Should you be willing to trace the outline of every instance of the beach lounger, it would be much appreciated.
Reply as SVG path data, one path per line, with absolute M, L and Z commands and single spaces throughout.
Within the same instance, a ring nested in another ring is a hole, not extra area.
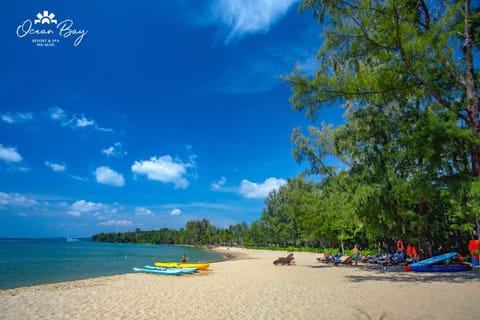
M 286 265 L 295 264 L 294 260 L 293 253 L 290 253 L 288 256 L 284 257 L 279 257 L 277 260 L 273 261 L 274 266 L 275 265 L 279 264 L 283 265 L 288 264 Z
M 400 265 L 405 264 L 405 257 L 403 253 L 395 253 L 393 254 L 387 254 L 387 256 L 377 260 L 377 263 L 385 266 L 386 265 L 390 266 L 395 265 Z
M 405 257 L 403 253 L 397 253 L 395 254 L 394 254 L 391 260 L 391 264 L 394 265 L 401 265 L 405 263 Z
M 321 254 L 320 257 L 317 257 L 317 261 L 323 263 L 327 263 L 327 264 L 336 262 L 335 261 L 335 256 L 334 256 L 327 254 Z
M 365 262 L 371 264 L 381 264 L 384 259 L 385 261 L 386 257 L 382 256 L 382 254 L 378 253 L 374 256 L 367 255 L 369 256 L 365 257 L 367 258 Z
M 352 265 L 354 261 L 353 257 L 351 256 L 341 256 L 341 257 L 335 260 L 334 264 L 335 266 L 342 265 Z

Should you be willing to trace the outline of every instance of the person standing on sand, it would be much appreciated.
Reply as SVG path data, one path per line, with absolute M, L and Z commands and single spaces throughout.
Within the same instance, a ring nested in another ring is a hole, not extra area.
M 355 245 L 352 251 L 353 260 L 355 261 L 354 265 L 356 266 L 358 263 L 359 258 L 360 254 L 360 252 L 357 246 L 358 245 Z

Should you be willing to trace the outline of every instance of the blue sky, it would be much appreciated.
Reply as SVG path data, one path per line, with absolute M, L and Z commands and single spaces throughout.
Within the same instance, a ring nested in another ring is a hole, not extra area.
M 295 65 L 310 73 L 316 69 L 315 56 L 320 44 L 320 27 L 308 13 L 299 14 L 296 0 L 199 1 L 195 0 L 173 1 L 136 0 L 126 1 L 68 1 L 8 0 L 0 26 L 3 51 L 0 68 L 0 237 L 89 236 L 98 232 L 118 232 L 137 229 L 182 228 L 188 221 L 206 218 L 214 225 L 221 228 L 241 222 L 250 222 L 260 217 L 267 194 L 304 170 L 292 158 L 289 138 L 294 127 L 308 124 L 301 114 L 291 110 L 289 103 L 290 89 L 280 78 L 290 73 Z M 335 110 L 327 110 L 320 119 L 329 122 L 338 122 L 341 117 Z

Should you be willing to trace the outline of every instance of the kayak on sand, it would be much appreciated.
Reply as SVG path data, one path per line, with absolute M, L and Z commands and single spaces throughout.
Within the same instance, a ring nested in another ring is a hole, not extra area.
M 199 270 L 207 270 L 211 264 L 207 263 L 187 263 L 167 262 L 155 262 L 155 266 L 157 267 L 172 268 L 196 268 Z
M 464 263 L 460 255 L 456 252 L 450 252 L 423 260 L 404 266 L 404 271 L 425 272 L 451 272 L 468 271 L 472 270 L 472 266 L 470 264 Z
M 144 268 L 147 269 L 164 271 L 173 270 L 177 269 L 181 271 L 181 273 L 186 274 L 188 274 L 196 272 L 199 269 L 195 268 L 171 268 L 159 267 L 155 266 L 145 265 Z

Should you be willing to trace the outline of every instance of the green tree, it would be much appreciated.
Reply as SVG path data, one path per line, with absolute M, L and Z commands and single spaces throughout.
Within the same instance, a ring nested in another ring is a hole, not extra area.
M 390 102 L 400 102 L 413 99 L 423 107 L 434 104 L 442 111 L 454 114 L 461 127 L 465 127 L 467 132 L 463 137 L 463 142 L 469 148 L 471 176 L 480 176 L 480 133 L 478 89 L 478 68 L 474 67 L 474 53 L 479 44 L 476 38 L 479 18 L 479 8 L 472 9 L 471 1 L 449 1 L 428 3 L 436 7 L 429 7 L 425 1 L 384 1 L 356 0 L 352 1 L 332 0 L 304 0 L 300 7 L 301 11 L 311 9 L 323 28 L 323 45 L 317 56 L 320 66 L 313 79 L 297 70 L 287 78 L 293 89 L 292 104 L 295 109 L 306 111 L 308 117 L 315 116 L 319 108 L 340 101 L 354 101 L 358 107 L 369 105 L 386 105 Z
M 307 237 L 302 226 L 302 221 L 306 221 L 302 217 L 306 215 L 311 208 L 311 202 L 313 198 L 314 188 L 314 184 L 305 180 L 302 176 L 293 179 L 289 179 L 287 185 L 281 187 L 277 190 L 273 190 L 269 195 L 265 201 L 266 207 L 263 211 L 261 219 L 264 225 L 270 241 L 279 244 L 298 244 Z
M 324 125 L 321 129 L 309 128 L 309 136 L 304 136 L 298 129 L 293 136 L 296 161 L 310 161 L 311 173 L 336 177 L 335 169 L 326 165 L 326 157 L 333 156 L 341 160 L 350 172 L 349 185 L 353 192 L 352 200 L 357 214 L 368 223 L 370 236 L 380 233 L 400 236 L 405 234 L 406 227 L 434 241 L 443 241 L 448 227 L 465 222 L 465 201 L 451 201 L 455 197 L 472 200 L 467 191 L 470 183 L 468 176 L 477 177 L 480 173 L 480 130 L 478 114 L 478 68 L 474 68 L 474 54 L 478 46 L 478 8 L 472 9 L 470 1 L 450 1 L 434 3 L 437 7 L 428 7 L 425 1 L 335 1 L 307 0 L 302 3 L 301 10 L 312 9 L 316 18 L 322 23 L 324 42 L 318 56 L 320 66 L 313 77 L 296 70 L 287 80 L 293 85 L 292 105 L 295 109 L 306 112 L 307 117 L 316 118 L 319 108 L 343 101 L 348 106 L 347 123 L 334 130 Z
M 256 245 L 263 246 L 267 245 L 270 243 L 269 239 L 267 235 L 266 227 L 264 223 L 261 219 L 259 219 L 252 222 L 249 229 L 248 228 L 247 239 L 247 243 L 252 245 Z
M 185 231 L 188 238 L 188 242 L 186 243 L 197 244 L 204 244 L 207 239 L 206 240 L 207 231 L 208 231 L 210 227 L 210 223 L 207 219 L 203 219 L 201 220 L 196 220 L 188 221 L 186 225 Z

